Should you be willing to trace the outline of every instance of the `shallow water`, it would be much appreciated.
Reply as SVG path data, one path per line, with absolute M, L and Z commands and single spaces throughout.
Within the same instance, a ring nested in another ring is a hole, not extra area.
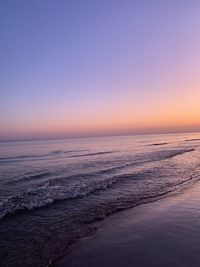
M 176 190 L 186 183 L 200 179 L 200 158 L 199 141 L 200 134 L 176 134 L 174 135 L 162 135 L 92 138 L 56 140 L 5 142 L 0 142 L 0 234 L 1 238 L 0 245 L 0 258 L 3 266 L 45 266 L 63 254 L 67 247 L 79 237 L 87 235 L 94 230 L 92 222 L 104 218 L 113 212 L 135 206 Z
M 55 264 L 56 267 L 113 267 L 120 267 L 124 266 L 129 267 L 135 266 L 144 267 L 195 267 L 199 266 L 200 258 L 199 250 L 200 244 L 200 212 L 199 208 L 200 204 L 200 182 L 195 182 L 183 187 L 175 193 L 170 194 L 170 196 L 161 200 L 149 203 L 112 215 L 106 220 L 97 223 L 99 230 L 95 235 L 85 238 L 70 247 L 66 255 Z

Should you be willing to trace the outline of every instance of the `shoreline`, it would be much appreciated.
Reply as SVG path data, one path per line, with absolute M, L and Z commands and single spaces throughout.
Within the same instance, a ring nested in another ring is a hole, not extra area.
M 108 267 L 117 266 L 119 267 L 124 266 L 128 267 L 135 266 L 142 267 L 146 266 L 155 267 L 174 267 L 195 267 L 199 265 L 200 259 L 199 247 L 200 247 L 200 190 L 200 181 L 193 184 L 176 192 L 156 201 L 140 205 L 117 213 L 110 216 L 103 221 L 97 222 L 96 225 L 100 226 L 95 234 L 81 239 L 69 247 L 65 256 L 52 266 L 59 267 L 85 267 L 94 267 L 103 266 Z

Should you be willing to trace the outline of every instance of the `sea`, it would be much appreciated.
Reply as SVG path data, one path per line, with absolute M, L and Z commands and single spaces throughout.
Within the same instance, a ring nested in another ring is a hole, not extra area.
M 98 229 L 95 223 L 114 213 L 145 203 L 155 201 L 168 196 L 171 192 L 176 193 L 181 188 L 196 182 L 200 180 L 200 133 L 180 134 L 142 135 L 109 137 L 77 138 L 71 139 L 18 141 L 0 142 L 0 266 L 24 266 L 53 266 L 56 261 L 67 253 L 69 246 L 81 238 L 95 233 Z

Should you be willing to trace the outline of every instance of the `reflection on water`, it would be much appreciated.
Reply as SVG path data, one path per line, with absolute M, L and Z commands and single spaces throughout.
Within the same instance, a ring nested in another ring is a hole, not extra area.
M 106 266 L 104 267 L 115 266 L 119 267 L 123 266 L 130 267 L 134 266 L 147 267 L 145 266 L 153 267 L 157 266 L 168 267 L 194 267 L 199 266 L 200 258 L 199 250 L 200 244 L 200 212 L 199 208 L 200 204 L 200 183 L 196 182 L 191 184 L 186 190 L 180 189 L 178 194 L 171 194 L 169 198 L 162 199 L 162 200 L 144 205 L 138 207 L 110 217 L 103 225 L 96 235 L 91 238 L 83 240 L 74 246 L 64 258 L 57 262 L 56 267 L 79 267 Z

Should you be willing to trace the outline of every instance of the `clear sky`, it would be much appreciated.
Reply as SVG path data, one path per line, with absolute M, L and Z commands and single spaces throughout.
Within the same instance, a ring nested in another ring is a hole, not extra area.
M 169 132 L 176 131 L 200 131 L 200 1 L 194 0 L 99 0 L 0 0 L 0 139 L 32 138 L 100 134 Z

